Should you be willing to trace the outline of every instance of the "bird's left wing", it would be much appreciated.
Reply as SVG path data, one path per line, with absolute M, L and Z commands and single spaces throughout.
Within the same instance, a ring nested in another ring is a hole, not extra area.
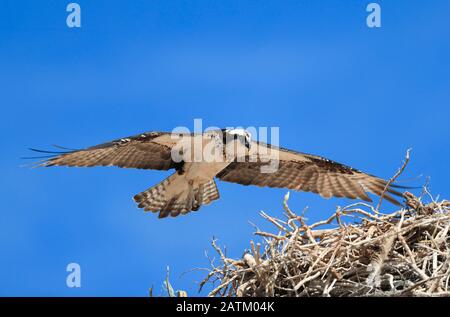
M 262 143 L 252 142 L 250 153 L 240 161 L 236 160 L 216 175 L 220 180 L 237 183 L 244 185 L 251 185 L 286 188 L 294 190 L 318 193 L 324 198 L 337 197 L 345 197 L 353 199 L 359 198 L 368 201 L 372 201 L 367 192 L 373 193 L 380 196 L 384 193 L 383 198 L 397 205 L 401 205 L 390 194 L 401 196 L 401 193 L 393 189 L 394 185 L 390 186 L 384 191 L 387 181 L 372 175 L 367 174 L 345 165 L 321 157 L 289 150 Z M 267 160 L 270 156 L 271 161 Z
M 124 168 L 167 170 L 172 168 L 176 168 L 177 163 L 172 160 L 171 154 L 171 150 L 178 140 L 173 138 L 171 133 L 163 132 L 147 132 L 145 133 L 115 140 L 80 150 L 61 152 L 38 164 L 37 166 L 59 166 L 82 167 L 105 166 L 116 166 Z M 46 153 L 56 153 L 39 150 L 34 151 Z

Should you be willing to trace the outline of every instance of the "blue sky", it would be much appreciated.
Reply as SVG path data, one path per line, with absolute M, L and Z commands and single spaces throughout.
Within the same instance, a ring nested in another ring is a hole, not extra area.
M 450 136 L 450 1 L 378 1 L 382 9 L 382 28 L 370 29 L 365 25 L 367 1 L 111 1 L 78 1 L 82 11 L 82 28 L 70 29 L 65 25 L 67 1 L 34 1 L 0 0 L 0 144 L 2 148 L 0 190 L 2 204 L 0 216 L 0 295 L 41 296 L 145 296 L 152 285 L 156 294 L 161 293 L 166 267 L 170 266 L 173 286 L 195 296 L 205 272 L 189 270 L 210 265 L 203 251 L 214 254 L 209 245 L 213 236 L 226 247 L 230 256 L 239 257 L 254 237 L 250 221 L 268 228 L 258 215 L 260 209 L 279 217 L 285 190 L 250 187 L 218 182 L 221 199 L 189 216 L 161 220 L 136 208 L 131 196 L 166 178 L 167 172 L 106 168 L 84 169 L 54 168 L 32 170 L 21 166 L 28 147 L 48 148 L 52 143 L 78 148 L 150 130 L 170 131 L 177 126 L 193 127 L 193 118 L 202 118 L 204 126 L 279 126 L 281 145 L 297 150 L 322 155 L 385 178 L 392 176 L 401 163 L 407 148 L 412 147 L 412 159 L 402 178 L 411 180 L 422 174 L 423 178 L 405 184 L 422 185 L 425 176 L 431 177 L 431 189 L 434 195 L 450 196 L 448 163 Z M 329 216 L 336 206 L 350 203 L 344 199 L 325 200 L 312 193 L 291 193 L 290 207 L 298 211 L 309 205 L 308 217 L 311 222 Z M 66 287 L 66 265 L 71 262 L 80 263 L 82 287 L 75 289 Z M 385 203 L 386 211 L 394 208 Z

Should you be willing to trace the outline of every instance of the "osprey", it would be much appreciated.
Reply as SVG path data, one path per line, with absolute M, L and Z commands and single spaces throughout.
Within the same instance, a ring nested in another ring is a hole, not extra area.
M 323 198 L 337 197 L 358 198 L 371 202 L 368 192 L 382 196 L 393 204 L 400 205 L 390 194 L 401 196 L 402 194 L 392 188 L 401 186 L 391 185 L 385 180 L 322 157 L 298 152 L 252 140 L 250 134 L 242 129 L 223 129 L 207 131 L 202 133 L 149 132 L 116 140 L 79 150 L 55 152 L 30 149 L 38 152 L 51 153 L 44 161 L 37 162 L 37 166 L 65 166 L 76 167 L 115 166 L 123 168 L 130 168 L 160 170 L 176 170 L 173 174 L 158 184 L 134 196 L 135 203 L 146 211 L 159 212 L 159 217 L 176 216 L 198 210 L 202 206 L 220 198 L 214 178 L 239 184 L 283 188 L 320 194 Z

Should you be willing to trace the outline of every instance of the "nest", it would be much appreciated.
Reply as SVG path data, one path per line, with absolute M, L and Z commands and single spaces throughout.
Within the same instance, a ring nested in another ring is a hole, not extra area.
M 257 229 L 256 234 L 262 237 L 262 243 L 250 243 L 252 248 L 240 259 L 229 259 L 213 239 L 213 245 L 220 257 L 220 265 L 216 266 L 212 262 L 209 274 L 201 284 L 213 283 L 213 289 L 208 296 L 268 296 L 287 297 L 318 296 L 450 296 L 449 280 L 450 276 L 450 202 L 445 200 L 439 202 L 432 200 L 427 204 L 422 203 L 422 199 L 405 192 L 406 207 L 392 214 L 383 214 L 370 204 L 358 203 L 339 209 L 328 219 L 307 226 L 304 217 L 296 214 L 288 206 L 288 193 L 284 200 L 285 217 L 280 220 L 261 211 L 261 216 L 275 226 L 275 233 L 264 232 Z M 350 224 L 345 224 L 346 217 L 354 217 L 357 221 Z

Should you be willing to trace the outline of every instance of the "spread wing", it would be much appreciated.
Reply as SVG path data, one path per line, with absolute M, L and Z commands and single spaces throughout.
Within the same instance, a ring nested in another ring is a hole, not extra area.
M 371 198 L 366 194 L 369 192 L 381 196 L 387 183 L 388 182 L 375 176 L 367 174 L 345 165 L 317 156 L 297 152 L 261 143 L 252 142 L 251 150 L 242 163 L 236 160 L 218 174 L 218 178 L 224 181 L 238 183 L 244 185 L 251 185 L 286 188 L 294 190 L 318 193 L 324 198 L 337 197 L 345 197 L 353 199 L 359 198 L 371 202 Z M 391 188 L 400 186 L 391 185 L 386 191 L 383 198 L 397 205 L 401 205 L 390 194 L 399 196 L 403 194 Z M 267 162 L 268 156 L 272 157 L 272 171 Z
M 39 162 L 37 166 L 59 166 L 82 167 L 105 166 L 116 166 L 124 168 L 167 170 L 173 168 L 177 168 L 177 163 L 171 159 L 171 148 L 176 142 L 171 137 L 171 133 L 161 132 L 146 132 L 146 133 L 115 140 L 109 142 L 83 149 L 63 152 L 59 155 L 53 155 L 47 160 Z M 56 153 L 38 150 L 35 151 L 47 153 Z

